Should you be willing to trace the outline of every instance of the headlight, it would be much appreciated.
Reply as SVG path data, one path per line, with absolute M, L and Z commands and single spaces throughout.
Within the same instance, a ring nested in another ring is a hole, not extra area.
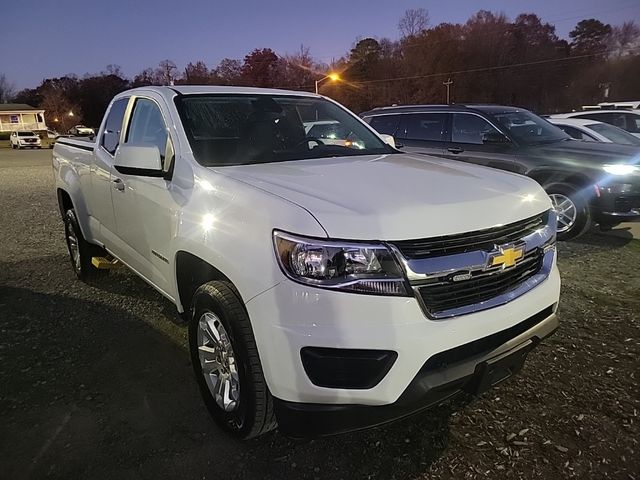
M 639 168 L 635 165 L 627 164 L 611 164 L 607 165 L 603 165 L 603 170 L 608 173 L 614 175 L 626 175 L 638 172 Z
M 274 243 L 279 265 L 287 276 L 297 282 L 316 287 L 359 293 L 406 296 L 407 292 L 401 268 L 388 248 L 381 244 L 371 244 L 343 242 L 294 236 L 283 232 L 274 231 Z

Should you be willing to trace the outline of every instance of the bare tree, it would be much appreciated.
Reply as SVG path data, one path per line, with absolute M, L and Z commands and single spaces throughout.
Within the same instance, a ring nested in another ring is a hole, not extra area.
M 225 58 L 220 61 L 219 65 L 215 69 L 215 75 L 221 79 L 224 83 L 232 85 L 237 83 L 242 71 L 242 65 L 241 61 L 235 59 Z
M 172 61 L 167 59 L 160 62 L 158 67 L 156 70 L 156 83 L 160 85 L 173 85 L 176 78 L 176 73 L 177 69 L 176 64 Z
M 640 28 L 636 25 L 634 21 L 628 21 L 619 26 L 614 26 L 609 37 L 608 48 L 612 50 L 612 56 L 619 57 L 623 56 L 630 49 L 640 44 Z
M 102 75 L 114 75 L 119 77 L 124 78 L 124 74 L 123 73 L 120 65 L 114 64 L 108 64 L 105 71 L 101 72 Z
M 52 86 L 47 86 L 42 93 L 42 100 L 39 106 L 45 110 L 45 116 L 47 124 L 59 132 L 65 133 L 74 125 L 83 120 L 82 113 L 78 104 L 70 101 L 63 91 Z
M 397 25 L 403 38 L 412 37 L 417 35 L 428 27 L 429 23 L 429 15 L 427 10 L 423 8 L 416 9 L 407 9 Z
M 6 103 L 13 99 L 15 93 L 15 89 L 13 84 L 9 82 L 5 75 L 6 74 L 0 74 L 0 103 Z

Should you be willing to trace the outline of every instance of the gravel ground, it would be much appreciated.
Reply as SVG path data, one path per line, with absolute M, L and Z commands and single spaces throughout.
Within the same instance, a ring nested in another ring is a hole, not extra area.
M 447 404 L 411 419 L 373 430 L 307 442 L 293 442 L 275 433 L 245 444 L 228 439 L 214 425 L 201 402 L 192 374 L 186 347 L 186 328 L 181 325 L 172 305 L 123 268 L 92 287 L 75 280 L 69 263 L 52 187 L 49 151 L 0 152 L 0 453 L 0 475 L 4 478 L 198 478 L 421 479 L 514 478 L 640 479 L 640 397 L 639 384 L 640 243 L 623 231 L 616 236 L 592 233 L 577 242 L 560 245 L 560 265 L 563 278 L 560 330 L 531 355 L 522 373 L 470 403 Z

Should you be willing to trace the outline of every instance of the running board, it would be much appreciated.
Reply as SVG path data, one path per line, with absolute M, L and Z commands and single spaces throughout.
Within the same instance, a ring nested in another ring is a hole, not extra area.
M 95 268 L 103 270 L 118 268 L 122 266 L 122 264 L 116 258 L 109 256 L 105 257 L 92 257 L 91 263 Z

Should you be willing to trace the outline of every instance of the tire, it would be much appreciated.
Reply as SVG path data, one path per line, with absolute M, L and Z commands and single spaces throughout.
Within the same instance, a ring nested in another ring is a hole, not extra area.
M 89 282 L 104 277 L 109 271 L 105 269 L 98 269 L 92 265 L 92 256 L 103 256 L 107 253 L 101 248 L 86 241 L 83 236 L 73 209 L 69 209 L 64 214 L 63 219 L 65 230 L 65 238 L 70 258 L 71 264 L 77 277 L 82 281 Z M 75 249 L 74 246 L 74 238 L 75 240 Z
M 580 192 L 580 188 L 571 184 L 559 183 L 546 186 L 545 189 L 551 200 L 554 208 L 558 214 L 558 228 L 557 239 L 563 241 L 577 238 L 582 235 L 590 228 L 592 223 L 591 214 L 588 202 L 584 195 Z
M 244 306 L 229 282 L 213 281 L 200 286 L 193 296 L 189 329 L 189 343 L 193 368 L 204 402 L 213 418 L 220 427 L 233 436 L 245 440 L 264 434 L 277 427 L 273 410 L 273 399 L 265 381 L 250 321 Z M 226 385 L 220 378 L 228 379 L 227 396 L 214 396 L 215 385 Z M 215 364 L 217 360 L 225 372 L 212 368 L 212 374 L 203 373 L 203 363 Z M 215 328 L 222 341 L 212 341 L 213 336 L 209 333 Z M 200 347 L 209 347 L 208 351 L 203 353 Z M 215 352 L 225 351 L 223 358 Z M 218 379 L 217 383 L 211 377 L 216 375 Z M 228 404 L 223 397 L 228 397 Z

